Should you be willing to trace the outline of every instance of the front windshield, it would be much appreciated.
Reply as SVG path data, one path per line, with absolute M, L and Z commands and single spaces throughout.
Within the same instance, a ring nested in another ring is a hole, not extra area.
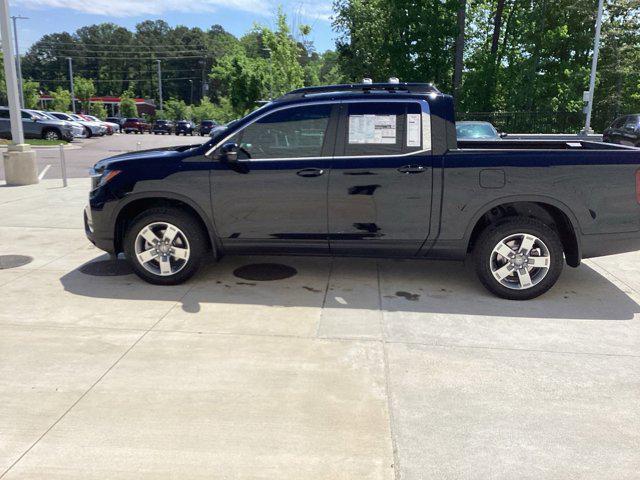
M 457 139 L 475 139 L 498 138 L 497 132 L 491 124 L 487 123 L 460 123 L 456 125 Z

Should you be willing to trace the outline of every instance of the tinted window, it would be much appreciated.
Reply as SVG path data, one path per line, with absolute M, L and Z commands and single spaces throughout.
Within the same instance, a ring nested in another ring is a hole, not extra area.
M 127 117 L 126 122 L 137 122 L 141 120 L 137 118 L 136 118 L 128 118 Z
M 203 121 L 202 120 L 201 125 L 206 126 L 211 126 L 215 123 L 211 121 Z
M 343 122 L 342 132 L 344 145 L 344 155 L 351 156 L 367 156 L 400 154 L 418 150 L 422 147 L 422 122 L 420 105 L 414 102 L 408 103 L 395 102 L 385 103 L 377 103 L 351 103 L 346 106 L 346 118 Z
M 627 117 L 624 124 L 624 128 L 633 129 L 635 129 L 638 124 L 638 117 L 632 115 Z
M 259 159 L 307 157 L 318 157 L 322 155 L 322 149 L 331 111 L 331 105 L 315 105 L 311 106 L 297 107 L 285 109 L 269 114 L 248 126 L 237 135 L 235 140 L 241 147 L 240 157 Z
M 2 118 L 6 119 L 10 118 L 10 114 L 9 110 L 0 110 L 0 118 Z
M 610 128 L 620 128 L 624 123 L 626 119 L 626 117 L 620 117 L 613 122 Z

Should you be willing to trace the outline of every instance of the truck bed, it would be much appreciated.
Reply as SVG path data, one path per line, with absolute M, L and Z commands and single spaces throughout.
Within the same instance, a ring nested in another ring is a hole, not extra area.
M 590 150 L 615 151 L 630 150 L 640 151 L 639 149 L 632 147 L 614 144 L 584 140 L 577 138 L 574 140 L 515 140 L 511 139 L 495 140 L 458 140 L 457 144 L 459 149 L 472 150 Z

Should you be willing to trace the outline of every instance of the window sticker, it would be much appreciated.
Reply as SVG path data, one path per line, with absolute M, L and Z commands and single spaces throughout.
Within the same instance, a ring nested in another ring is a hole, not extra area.
M 409 113 L 411 114 L 407 114 L 407 140 L 406 147 L 420 147 L 421 140 L 420 136 L 421 130 L 421 114 L 413 114 Z
M 376 115 L 369 114 L 365 115 L 349 115 L 349 144 L 396 144 L 396 115 Z
M 427 151 L 432 149 L 431 134 L 431 125 L 430 114 L 426 113 L 422 113 L 422 138 L 423 136 L 422 148 Z

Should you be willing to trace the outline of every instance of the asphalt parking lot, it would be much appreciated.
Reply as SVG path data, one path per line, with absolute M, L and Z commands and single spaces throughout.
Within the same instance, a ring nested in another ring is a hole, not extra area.
M 88 169 L 99 160 L 111 156 L 133 151 L 177 145 L 198 144 L 207 141 L 209 137 L 142 134 L 115 134 L 111 136 L 95 137 L 84 139 L 76 139 L 65 148 L 65 157 L 67 168 L 67 174 L 69 178 L 77 178 L 88 177 Z M 42 179 L 61 179 L 60 158 L 59 147 L 35 147 L 39 173 L 45 172 Z M 4 165 L 0 161 L 0 180 L 4 180 Z
M 51 168 L 52 179 L 28 187 L 0 187 L 0 479 L 221 478 L 284 479 L 638 479 L 640 459 L 640 252 L 585 261 L 579 269 L 566 268 L 557 285 L 546 295 L 528 302 L 503 301 L 487 293 L 464 264 L 443 262 L 305 257 L 224 257 L 220 263 L 209 262 L 189 284 L 172 287 L 150 286 L 131 274 L 123 260 L 112 262 L 84 238 L 81 215 L 89 180 L 79 177 L 62 189 Z M 95 141 L 103 149 L 128 148 L 141 137 L 123 136 Z M 238 268 L 266 264 L 286 265 L 282 279 L 269 280 L 259 276 L 276 268 L 250 267 L 257 280 Z M 81 171 L 105 154 L 82 147 L 73 159 Z M 177 137 L 142 137 L 150 142 L 176 143 Z M 4 268 L 19 261 L 29 262 L 15 268 Z

